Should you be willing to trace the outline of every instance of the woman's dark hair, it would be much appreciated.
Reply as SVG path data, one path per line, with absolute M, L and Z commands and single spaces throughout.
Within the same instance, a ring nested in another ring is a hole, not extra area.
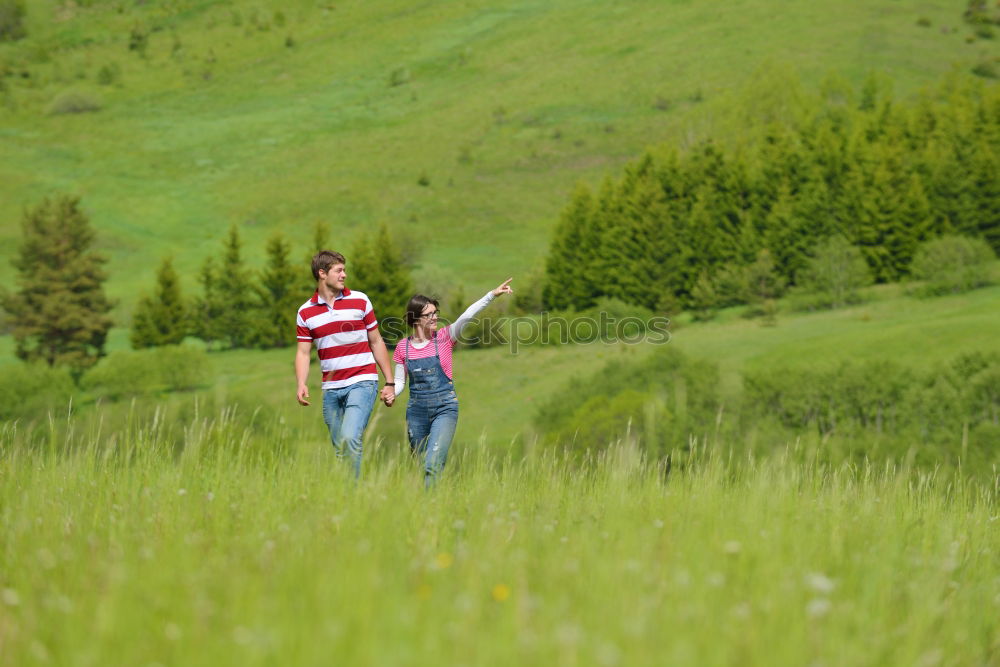
M 415 323 L 421 316 L 424 309 L 428 304 L 433 304 L 437 309 L 438 305 L 438 300 L 432 298 L 421 294 L 416 294 L 410 300 L 407 306 L 405 314 L 405 321 L 408 327 L 413 327 Z

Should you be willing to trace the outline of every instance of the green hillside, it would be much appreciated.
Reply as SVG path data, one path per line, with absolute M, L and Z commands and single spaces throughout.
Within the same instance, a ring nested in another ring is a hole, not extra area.
M 998 53 L 994 41 L 974 38 L 962 19 L 963 4 L 878 2 L 780 3 L 773 0 L 738 0 L 732 3 L 515 1 L 506 3 L 290 2 L 30 2 L 24 40 L 0 44 L 0 69 L 6 73 L 0 107 L 0 280 L 9 283 L 21 212 L 48 194 L 79 193 L 110 259 L 109 293 L 121 301 L 120 316 L 127 316 L 138 288 L 148 287 L 160 257 L 171 254 L 192 288 L 196 269 L 233 223 L 240 225 L 252 259 L 261 257 L 266 236 L 279 229 L 305 254 L 315 221 L 331 223 L 335 247 L 349 250 L 360 229 L 384 220 L 418 255 L 417 274 L 462 283 L 474 293 L 508 274 L 524 276 L 544 255 L 550 230 L 575 181 L 595 183 L 656 141 L 687 145 L 708 135 L 738 136 L 749 112 L 794 103 L 796 79 L 808 90 L 831 73 L 856 86 L 871 72 L 879 73 L 899 98 L 936 83 L 950 70 L 965 72 Z M 92 113 L 50 114 L 67 91 L 76 91 L 103 107 Z

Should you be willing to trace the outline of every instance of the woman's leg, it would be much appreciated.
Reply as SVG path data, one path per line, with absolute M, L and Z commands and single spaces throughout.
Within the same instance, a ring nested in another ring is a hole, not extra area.
M 430 415 L 426 406 L 417 403 L 411 400 L 407 405 L 406 416 L 408 438 L 412 454 L 422 454 L 426 448 L 427 444 L 427 440 L 430 430 Z
M 431 422 L 426 449 L 425 464 L 425 486 L 431 487 L 445 465 L 449 449 L 457 426 L 458 412 L 458 402 L 445 404 L 437 409 Z

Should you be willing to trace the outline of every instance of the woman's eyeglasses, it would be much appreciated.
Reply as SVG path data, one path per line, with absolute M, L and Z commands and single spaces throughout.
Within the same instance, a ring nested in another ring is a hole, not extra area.
M 433 319 L 437 319 L 438 317 L 438 312 L 436 309 L 435 311 L 428 313 L 421 314 L 420 318 Z

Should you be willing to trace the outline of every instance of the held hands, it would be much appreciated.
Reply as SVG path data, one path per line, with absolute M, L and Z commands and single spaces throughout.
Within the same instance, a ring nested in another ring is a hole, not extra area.
M 383 388 L 381 392 L 380 397 L 384 404 L 388 407 L 392 407 L 395 400 L 395 393 L 394 386 L 388 385 Z
M 512 294 L 513 290 L 508 284 L 514 279 L 511 277 L 504 281 L 502 284 L 492 291 L 493 297 L 498 297 L 504 294 Z

